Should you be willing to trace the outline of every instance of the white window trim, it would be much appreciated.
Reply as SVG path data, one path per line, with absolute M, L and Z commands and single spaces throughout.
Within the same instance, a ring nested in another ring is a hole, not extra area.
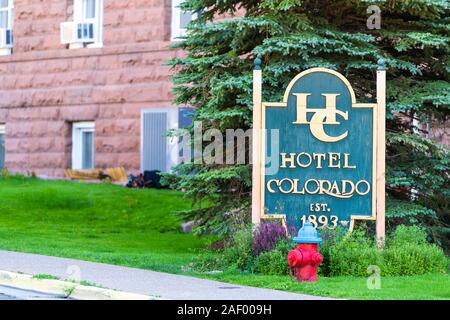
M 73 19 L 75 23 L 94 23 L 94 35 L 96 35 L 96 41 L 92 43 L 87 44 L 86 47 L 91 48 L 99 48 L 103 47 L 103 31 L 104 9 L 103 0 L 95 0 L 96 12 L 96 17 L 89 19 L 83 17 L 83 0 L 74 0 Z
M 181 37 L 186 35 L 187 29 L 183 28 L 180 27 L 180 20 L 182 11 L 180 7 L 180 5 L 185 1 L 183 0 L 172 0 L 172 11 L 171 32 L 171 41 L 177 41 L 181 40 L 177 37 Z M 198 18 L 198 14 L 193 12 L 192 16 L 192 20 L 194 20 Z
M 143 153 L 144 145 L 144 114 L 151 113 L 167 113 L 167 130 L 178 129 L 179 125 L 178 116 L 178 107 L 162 107 L 158 108 L 145 109 L 141 110 L 141 117 L 140 152 L 140 168 L 142 173 L 144 170 L 143 166 L 144 162 L 144 151 Z M 166 172 L 171 172 L 172 168 L 179 164 L 178 139 L 175 137 L 167 137 L 168 141 L 167 145 L 166 154 L 167 161 L 166 166 Z
M 82 170 L 82 132 L 94 132 L 94 142 L 93 149 L 94 147 L 94 152 L 93 156 L 95 161 L 95 122 L 74 122 L 72 130 L 72 170 Z
M 0 11 L 7 11 L 8 13 L 7 29 L 12 29 L 13 25 L 13 17 L 14 1 L 12 0 L 8 0 L 8 4 L 7 7 L 3 8 L 0 8 Z
M 8 5 L 4 8 L 0 8 L 0 11 L 6 11 L 8 14 L 8 18 L 6 30 L 9 30 L 13 31 L 13 23 L 14 19 L 13 15 L 14 11 L 14 0 L 8 0 Z M 0 56 L 5 55 L 9 55 L 13 52 L 12 51 L 11 47 L 7 47 L 3 48 L 0 47 Z M 6 29 L 2 29 L 0 30 L 4 30 Z

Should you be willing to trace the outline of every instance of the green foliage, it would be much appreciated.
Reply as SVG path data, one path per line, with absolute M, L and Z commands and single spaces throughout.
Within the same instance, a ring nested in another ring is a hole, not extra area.
M 435 111 L 435 116 L 445 119 L 448 111 L 444 108 L 450 106 L 450 91 L 448 82 L 440 80 L 424 82 L 417 82 L 412 79 L 403 76 L 392 80 L 392 85 L 388 87 L 389 91 L 388 93 L 393 99 L 389 102 L 388 107 L 392 115 L 393 112 L 404 113 L 414 112 L 416 117 L 426 121 L 430 113 L 430 107 Z M 428 108 L 423 108 L 424 103 Z
M 319 269 L 319 275 L 328 277 L 349 276 L 367 277 L 369 268 L 373 266 L 380 269 L 381 276 L 405 276 L 435 273 L 441 273 L 445 274 L 450 262 L 440 247 L 427 241 L 427 233 L 424 228 L 416 226 L 406 226 L 400 225 L 392 234 L 388 235 L 385 248 L 379 251 L 373 237 L 368 237 L 364 230 L 358 230 L 346 235 L 343 230 L 338 230 L 322 232 L 323 242 L 318 248 L 323 257 L 323 262 Z M 238 270 L 242 272 L 258 273 L 268 275 L 289 275 L 289 269 L 287 261 L 287 255 L 295 246 L 291 239 L 281 239 L 273 249 L 256 255 L 252 249 L 252 245 L 254 234 L 249 228 L 235 234 L 223 250 L 218 253 L 208 251 L 194 260 L 192 266 L 194 270 L 204 272 L 213 270 L 217 271 Z
M 291 240 L 283 238 L 277 241 L 276 245 L 272 250 L 264 252 L 259 255 L 255 254 L 254 245 L 254 240 L 258 233 L 258 230 L 253 230 L 251 225 L 248 225 L 232 235 L 224 244 L 224 248 L 217 253 L 210 251 L 205 251 L 193 260 L 190 266 L 193 270 L 201 272 L 233 270 L 235 269 L 247 272 L 259 272 L 267 274 L 288 274 L 287 255 L 289 251 L 295 247 Z
M 388 229 L 392 229 L 397 225 L 414 225 L 419 223 L 425 225 L 427 220 L 432 219 L 438 219 L 435 211 L 417 203 L 413 203 L 408 201 L 393 200 L 389 202 L 389 206 L 386 211 L 387 223 Z
M 416 226 L 411 227 L 399 226 L 396 230 L 391 241 L 387 243 L 387 246 L 383 253 L 383 257 L 384 261 L 382 275 L 416 275 L 440 272 L 444 274 L 450 262 L 438 246 L 427 243 L 426 239 L 427 235 L 424 229 Z
M 271 251 L 262 253 L 256 258 L 255 265 L 255 271 L 267 275 L 284 275 L 289 274 L 289 266 L 287 262 L 287 255 L 282 253 L 281 251 L 273 250 Z
M 2 168 L 0 171 L 0 178 L 6 179 L 7 178 L 11 175 L 10 174 L 7 168 Z
M 242 270 L 252 270 L 254 262 L 253 253 L 253 234 L 251 226 L 248 226 L 236 232 L 233 237 L 229 238 L 225 244 L 225 248 L 220 251 L 220 256 L 210 251 L 205 251 L 193 260 L 190 267 L 197 271 L 204 272 L 208 271 L 225 270 L 231 268 L 236 268 Z
M 231 241 L 227 246 L 225 250 L 223 255 L 224 263 L 230 265 L 234 265 L 238 268 L 244 270 L 251 270 L 253 266 L 253 234 L 250 226 L 248 228 L 237 232 Z
M 405 226 L 398 226 L 391 240 L 387 243 L 388 247 L 402 246 L 407 244 L 418 245 L 422 245 L 427 243 L 426 239 L 427 235 L 424 229 L 420 227 L 416 226 L 407 227 Z
M 202 11 L 201 17 L 189 25 L 188 35 L 174 46 L 186 50 L 186 56 L 168 61 L 176 73 L 174 77 L 176 104 L 193 105 L 197 110 L 195 120 L 202 121 L 204 131 L 214 127 L 220 130 L 241 128 L 245 130 L 252 126 L 252 72 L 254 57 L 259 56 L 263 62 L 263 101 L 279 101 L 288 83 L 297 72 L 313 67 L 333 68 L 344 74 L 352 83 L 359 101 L 373 101 L 375 97 L 376 61 L 382 57 L 386 60 L 388 81 L 387 144 L 387 164 L 388 220 L 390 228 L 416 219 L 418 223 L 425 225 L 435 241 L 449 248 L 450 215 L 448 210 L 450 157 L 448 149 L 415 132 L 411 119 L 416 118 L 422 121 L 449 120 L 450 91 L 449 80 L 450 73 L 449 42 L 450 26 L 449 3 L 445 0 L 373 1 L 355 0 L 278 0 L 274 1 L 262 0 L 247 1 L 231 0 L 188 0 L 182 5 L 185 10 Z M 208 201 L 216 205 L 190 212 L 190 217 L 197 220 L 200 232 L 232 233 L 230 214 L 234 209 L 249 213 L 251 190 L 251 167 L 247 165 L 198 165 L 186 164 L 177 168 L 179 175 L 170 177 L 171 184 L 189 192 L 197 202 Z M 369 15 L 366 10 L 370 4 L 380 5 L 382 20 L 381 29 L 369 30 L 365 24 Z M 227 19 L 214 19 L 219 15 L 228 15 Z
M 276 246 L 272 251 L 264 252 L 257 256 L 255 260 L 255 266 L 254 271 L 260 273 L 267 275 L 285 275 L 289 274 L 289 266 L 287 262 L 287 256 L 290 250 L 291 250 L 295 247 L 290 239 L 283 239 L 279 240 Z
M 367 276 L 367 270 L 369 266 L 377 266 L 381 271 L 381 276 L 389 276 L 418 275 L 432 273 L 445 273 L 449 264 L 449 260 L 438 246 L 428 243 L 426 239 L 427 235 L 424 229 L 416 226 L 398 226 L 392 236 L 387 238 L 386 247 L 381 251 L 377 249 L 373 240 L 367 238 L 363 232 L 356 232 L 336 243 L 331 247 L 328 270 L 330 276 L 339 276 L 343 275 L 352 276 Z
M 330 276 L 348 275 L 359 276 L 367 276 L 367 268 L 372 265 L 378 266 L 382 265 L 382 259 L 380 251 L 376 247 L 373 240 L 367 238 L 363 232 L 356 231 L 349 236 L 336 243 L 331 247 L 329 261 Z
M 52 275 L 44 274 L 37 274 L 32 277 L 32 279 L 45 280 L 60 280 L 60 278 Z
M 342 228 L 338 227 L 337 229 L 331 230 L 324 229 L 318 230 L 319 235 L 323 240 L 319 247 L 320 254 L 323 256 L 323 261 L 319 268 L 319 274 L 321 275 L 328 276 L 332 273 L 330 268 L 331 264 L 330 261 L 331 251 L 334 245 L 338 243 L 343 239 L 346 234 L 346 230 Z

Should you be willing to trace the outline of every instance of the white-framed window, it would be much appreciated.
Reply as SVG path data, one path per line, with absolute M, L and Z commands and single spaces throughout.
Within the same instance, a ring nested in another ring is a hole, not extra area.
M 103 46 L 103 0 L 74 0 L 73 5 L 73 22 L 63 22 L 61 25 L 61 44 L 69 44 L 69 48 L 73 49 L 86 47 L 93 48 L 98 48 Z
M 0 0 L 0 55 L 6 55 L 11 54 L 11 50 L 13 43 L 13 10 L 14 6 L 13 4 L 13 0 Z
M 5 146 L 5 133 L 6 133 L 4 124 L 0 124 L 0 169 L 4 168 L 5 162 L 6 149 Z
M 85 37 L 93 40 L 91 43 L 87 44 L 87 47 L 101 47 L 103 44 L 103 0 L 74 0 L 74 20 L 77 24 L 82 25 L 77 27 L 78 36 Z
M 95 122 L 77 122 L 73 123 L 72 134 L 72 169 L 78 170 L 91 169 L 95 168 L 94 158 L 95 150 L 94 140 L 95 141 Z
M 0 28 L 8 29 L 12 29 L 13 17 L 13 0 L 0 0 Z
M 180 7 L 184 0 L 172 0 L 172 12 L 171 35 L 171 40 L 177 40 L 177 38 L 181 37 L 186 35 L 187 25 L 193 20 L 197 19 L 198 15 L 197 13 L 183 12 Z

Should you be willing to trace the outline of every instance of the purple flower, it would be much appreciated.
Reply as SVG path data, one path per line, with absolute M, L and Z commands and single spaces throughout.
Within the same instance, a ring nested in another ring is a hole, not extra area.
M 282 239 L 287 238 L 286 232 L 284 227 L 279 224 L 275 222 L 265 222 L 261 223 L 258 229 L 255 234 L 253 242 L 253 251 L 256 256 L 264 252 L 272 250 L 275 246 L 278 240 Z

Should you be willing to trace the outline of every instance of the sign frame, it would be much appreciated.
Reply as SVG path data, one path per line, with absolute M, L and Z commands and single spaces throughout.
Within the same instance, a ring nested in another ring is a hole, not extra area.
M 377 79 L 377 103 L 358 103 L 353 89 L 347 78 L 337 71 L 320 67 L 313 68 L 302 71 L 294 77 L 286 88 L 281 102 L 262 102 L 262 80 L 261 59 L 255 59 L 253 90 L 253 119 L 254 123 L 253 130 L 253 181 L 252 204 L 252 223 L 259 224 L 262 219 L 280 219 L 286 228 L 286 214 L 266 214 L 264 205 L 265 183 L 265 163 L 266 143 L 265 139 L 266 119 L 266 108 L 286 108 L 291 90 L 295 83 L 301 78 L 309 74 L 318 72 L 327 73 L 337 77 L 344 83 L 348 90 L 351 98 L 351 108 L 372 108 L 373 125 L 372 132 L 373 136 L 372 175 L 372 201 L 371 212 L 365 215 L 359 214 L 350 216 L 349 233 L 353 230 L 356 220 L 376 220 L 377 243 L 380 247 L 384 244 L 385 232 L 385 78 L 384 62 L 381 58 L 378 62 Z

